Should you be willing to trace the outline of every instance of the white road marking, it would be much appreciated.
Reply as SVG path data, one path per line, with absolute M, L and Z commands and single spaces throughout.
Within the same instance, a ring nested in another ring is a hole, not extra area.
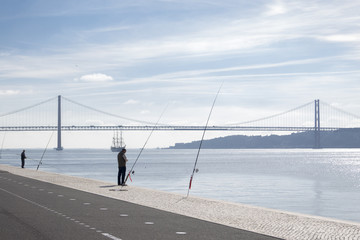
M 102 233 L 102 235 L 114 240 L 121 240 L 121 239 L 114 236 L 108 233 Z
M 153 222 L 145 222 L 146 225 L 153 225 L 155 223 Z
M 186 235 L 188 233 L 184 232 L 176 232 L 176 234 L 181 235 Z

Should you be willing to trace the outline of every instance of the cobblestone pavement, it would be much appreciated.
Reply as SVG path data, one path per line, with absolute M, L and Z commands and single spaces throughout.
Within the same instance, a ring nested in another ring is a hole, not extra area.
M 131 186 L 120 188 L 110 183 L 88 179 L 57 174 L 18 168 L 5 165 L 0 165 L 0 170 L 7 171 L 11 173 L 84 191 L 93 193 L 138 204 L 192 217 L 212 222 L 280 238 L 289 239 L 360 239 L 360 223 L 349 222 L 313 216 L 281 211 L 246 205 L 196 197 L 191 197 L 186 198 L 182 195 L 153 190 Z

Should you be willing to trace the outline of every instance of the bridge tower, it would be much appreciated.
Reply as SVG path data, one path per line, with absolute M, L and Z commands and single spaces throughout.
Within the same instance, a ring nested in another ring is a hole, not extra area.
M 58 117 L 57 134 L 57 146 L 56 150 L 59 151 L 63 150 L 63 147 L 61 145 L 61 95 L 59 95 L 58 98 Z
M 314 135 L 315 137 L 314 148 L 317 149 L 321 148 L 320 143 L 320 104 L 319 100 L 315 100 L 315 118 Z

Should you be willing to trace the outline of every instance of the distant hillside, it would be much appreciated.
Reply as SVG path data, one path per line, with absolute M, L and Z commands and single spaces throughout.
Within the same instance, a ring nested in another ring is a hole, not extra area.
M 294 133 L 290 135 L 251 136 L 241 135 L 236 135 L 211 139 L 203 141 L 202 148 L 221 149 L 235 149 L 258 148 L 314 148 L 314 132 L 310 131 L 308 132 Z M 360 128 L 353 128 L 351 129 L 342 129 L 330 132 L 321 132 L 321 148 L 360 148 Z M 200 141 L 194 141 L 190 143 L 176 143 L 175 146 L 171 146 L 172 149 L 191 149 L 199 147 Z

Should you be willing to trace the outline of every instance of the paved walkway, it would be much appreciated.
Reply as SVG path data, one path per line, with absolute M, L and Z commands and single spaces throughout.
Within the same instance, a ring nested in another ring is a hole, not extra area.
M 0 188 L 0 202 L 5 194 L 9 201 L 13 198 L 31 205 L 35 208 L 42 208 L 46 212 L 57 215 L 70 223 L 74 222 L 86 229 L 94 230 L 92 232 L 115 239 L 144 239 L 141 231 L 130 227 L 137 226 L 146 231 L 153 231 L 152 236 L 145 239 L 160 239 L 157 234 L 167 236 L 162 239 L 206 239 L 229 239 L 271 239 L 271 236 L 282 239 L 360 239 L 360 224 L 356 223 L 279 211 L 246 205 L 193 197 L 185 198 L 181 195 L 131 186 L 121 189 L 108 183 L 94 180 L 13 167 L 0 164 L 0 169 L 10 173 L 0 173 Z M 35 185 L 25 186 L 23 181 L 5 179 L 6 175 L 17 178 L 21 176 L 38 180 Z M 131 229 L 142 237 L 137 238 L 133 236 L 121 235 Z M 116 216 L 107 221 L 96 222 L 97 216 L 105 215 L 104 220 L 109 216 Z M 42 203 L 43 195 L 49 195 L 53 197 L 53 201 Z M 13 192 L 12 188 L 5 188 L 4 185 L 15 185 L 21 192 Z M 87 201 L 94 209 L 90 212 L 85 212 Z M 72 189 L 86 191 L 82 197 L 77 197 L 78 191 Z M 61 186 L 69 187 L 60 191 L 50 190 Z M 168 230 L 164 234 L 161 229 L 164 225 Z M 23 189 L 31 192 L 27 195 L 23 195 Z M 109 199 L 109 204 L 103 205 L 104 199 Z M 52 188 L 36 187 L 45 185 L 51 186 Z M 163 211 L 168 212 L 171 217 L 166 217 Z M 72 227 L 64 223 L 66 229 Z M 34 193 L 40 194 L 33 197 Z M 91 202 L 90 199 L 98 199 Z M 77 204 L 76 208 L 71 204 Z M 48 183 L 60 185 L 56 186 Z M 116 230 L 120 228 L 120 233 Z
M 129 239 L 133 240 L 154 239 L 164 240 L 173 239 L 230 239 L 272 240 L 277 239 L 264 235 L 184 216 L 102 196 L 31 179 L 4 172 L 0 172 L 0 220 L 1 226 L 0 239 L 103 239 Z

